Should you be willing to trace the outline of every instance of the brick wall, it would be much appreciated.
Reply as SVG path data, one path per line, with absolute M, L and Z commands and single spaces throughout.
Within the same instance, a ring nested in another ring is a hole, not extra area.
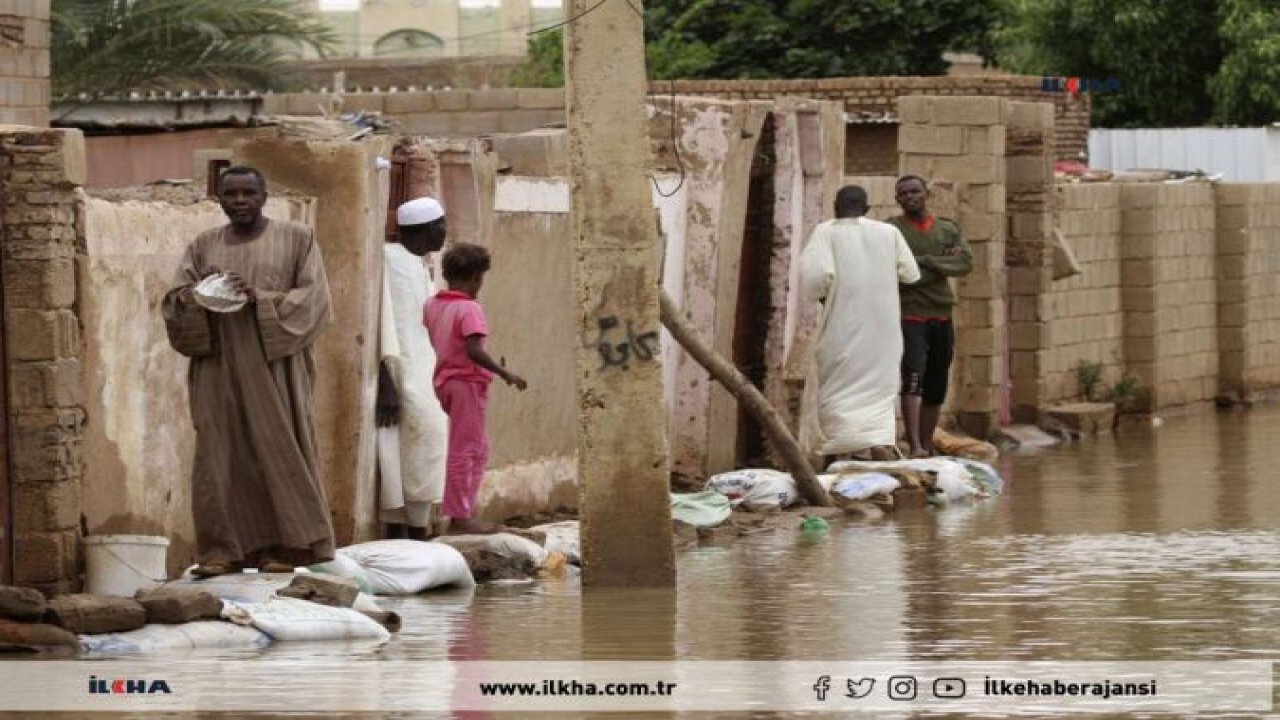
M 1039 77 L 1013 76 L 940 76 L 932 77 L 861 77 L 814 80 L 655 81 L 650 84 L 650 96 L 689 95 L 744 100 L 770 100 L 780 97 L 802 97 L 841 101 L 850 115 L 894 117 L 897 100 L 902 97 L 922 95 L 943 96 L 989 96 L 1029 102 L 1045 102 L 1054 105 L 1054 145 L 1057 158 L 1074 158 L 1087 149 L 1090 103 L 1088 96 L 1043 91 Z M 501 132 L 521 132 L 552 123 L 564 123 L 564 89 L 500 89 L 395 92 L 376 90 L 346 94 L 344 109 L 379 111 L 398 119 L 408 133 L 446 136 Z M 857 129 L 845 149 L 863 159 L 845 167 L 850 175 L 893 173 L 891 130 Z M 316 115 L 333 97 L 325 93 L 311 92 L 267 96 L 263 111 L 268 114 Z
M 83 238 L 76 188 L 84 181 L 84 145 L 79 130 L 27 131 L 0 133 L 0 187 L 3 193 L 3 249 L 4 331 L 7 355 L 8 425 L 13 451 L 10 466 L 16 490 L 15 504 L 16 582 L 53 592 L 70 590 L 77 584 L 81 478 L 84 470 L 80 451 L 84 420 L 80 375 L 81 340 L 76 310 L 77 289 L 74 260 Z
M 1221 184 L 1216 187 L 1218 330 L 1221 391 L 1245 399 L 1258 389 L 1280 387 L 1280 184 Z
M 50 0 L 0 0 L 0 124 L 47 126 L 49 122 L 50 85 L 49 38 Z
M 1121 312 L 1121 189 L 1119 185 L 1109 184 L 1065 184 L 1055 187 L 1057 214 L 1048 218 L 1073 252 L 1082 270 L 1081 274 L 1048 283 L 1042 300 L 1040 372 L 1037 394 L 1028 399 L 1038 408 L 1059 403 L 1083 399 L 1078 382 L 1078 371 L 1082 363 L 1099 364 L 1102 370 L 1099 392 L 1110 387 L 1121 378 L 1123 367 L 1123 316 Z
M 1124 357 L 1127 369 L 1139 379 L 1142 387 L 1139 408 L 1152 411 L 1213 398 L 1217 394 L 1218 354 L 1214 188 L 1209 183 L 1179 184 L 1138 184 L 1122 186 L 1121 262 L 1122 302 L 1125 328 Z

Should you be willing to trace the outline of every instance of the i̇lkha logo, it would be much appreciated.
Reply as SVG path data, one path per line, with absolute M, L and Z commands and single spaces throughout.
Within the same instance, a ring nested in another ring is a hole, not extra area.
M 172 692 L 165 680 L 153 680 L 120 678 L 108 679 L 91 676 L 89 680 L 89 694 L 136 695 L 171 694 Z

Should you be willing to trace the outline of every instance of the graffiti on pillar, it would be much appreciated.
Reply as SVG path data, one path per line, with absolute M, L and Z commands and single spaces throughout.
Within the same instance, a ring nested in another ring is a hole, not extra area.
M 585 345 L 596 349 L 601 361 L 598 371 L 610 368 L 629 370 L 633 362 L 640 363 L 655 361 L 660 349 L 659 333 L 655 330 L 637 332 L 633 320 L 623 320 L 615 315 L 605 315 L 596 317 L 596 337 Z

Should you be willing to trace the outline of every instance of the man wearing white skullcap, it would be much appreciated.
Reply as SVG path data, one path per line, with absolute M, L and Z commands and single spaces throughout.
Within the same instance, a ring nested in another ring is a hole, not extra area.
M 378 429 L 377 441 L 380 477 L 380 517 L 387 526 L 387 537 L 430 538 L 434 512 L 443 498 L 447 454 L 448 420 L 434 391 L 433 380 L 436 358 L 423 318 L 423 306 L 437 292 L 424 260 L 428 253 L 441 250 L 447 237 L 443 206 L 434 198 L 420 197 L 397 207 L 398 238 L 386 243 L 380 338 L 380 367 L 376 414 Z

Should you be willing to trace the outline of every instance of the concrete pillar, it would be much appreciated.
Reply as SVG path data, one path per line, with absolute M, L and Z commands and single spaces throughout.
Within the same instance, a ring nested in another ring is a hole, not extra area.
M 1013 102 L 1006 137 L 1007 210 L 1009 234 L 1006 247 L 1008 278 L 1005 310 L 1008 323 L 1006 370 L 1011 386 L 1011 418 L 1019 422 L 1034 422 L 1042 405 L 1043 356 L 1047 324 L 1044 306 L 1051 279 L 1050 223 L 1053 217 L 1054 191 L 1054 107 L 1047 103 Z M 974 311 L 965 316 L 966 326 L 987 326 L 990 319 L 985 312 Z
M 668 492 L 669 483 L 659 342 L 658 259 L 650 190 L 643 21 L 637 12 L 640 2 L 599 4 L 588 0 L 571 0 L 565 14 L 578 19 L 567 27 L 565 43 L 578 331 L 581 338 L 577 352 L 578 441 L 584 580 L 588 585 L 662 586 L 674 584 L 674 564 Z

